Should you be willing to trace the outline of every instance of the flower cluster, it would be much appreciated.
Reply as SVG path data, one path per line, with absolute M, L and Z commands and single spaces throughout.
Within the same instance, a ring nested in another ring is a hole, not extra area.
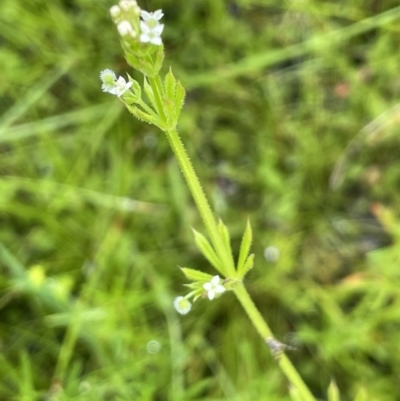
M 118 5 L 113 5 L 110 9 L 110 14 L 114 22 L 121 37 L 126 38 L 137 38 L 139 33 L 139 18 L 141 10 L 137 4 L 135 0 L 121 0 Z
M 176 297 L 173 303 L 174 307 L 178 313 L 183 314 L 187 314 L 191 309 L 191 304 L 188 298 L 193 296 L 195 301 L 199 296 L 207 297 L 210 300 L 212 300 L 220 295 L 227 290 L 221 282 L 221 278 L 217 275 L 210 279 L 210 281 L 203 284 L 201 286 L 184 297 L 180 296 Z M 197 287 L 198 282 L 194 285 Z
M 148 12 L 140 9 L 135 0 L 121 0 L 118 5 L 113 5 L 110 9 L 110 14 L 114 22 L 121 37 L 126 40 L 133 39 L 137 40 L 139 37 L 139 41 L 143 43 L 150 43 L 156 45 L 162 45 L 161 34 L 165 26 L 159 22 L 163 15 L 162 10 L 158 10 L 154 12 Z M 139 19 L 140 16 L 142 20 Z
M 164 25 L 159 23 L 160 20 L 163 16 L 162 10 L 158 10 L 153 13 L 145 12 L 147 11 L 142 10 L 140 14 L 142 19 L 140 22 L 141 33 L 140 37 L 140 41 L 144 43 L 148 42 L 157 45 L 162 45 L 161 34 L 164 28 Z
M 117 80 L 115 72 L 109 69 L 105 69 L 100 74 L 100 78 L 102 82 L 102 87 L 103 92 L 107 92 L 111 94 L 115 95 L 119 97 L 124 93 L 132 86 L 133 82 L 129 81 L 128 83 L 121 75 Z
M 189 300 L 182 296 L 179 296 L 175 298 L 173 304 L 177 312 L 183 315 L 187 314 L 191 309 L 191 303 Z

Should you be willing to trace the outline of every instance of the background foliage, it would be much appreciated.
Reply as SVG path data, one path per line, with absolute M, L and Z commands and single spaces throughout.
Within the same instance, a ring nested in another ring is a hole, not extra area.
M 194 246 L 190 227 L 203 228 L 165 139 L 156 129 L 133 120 L 116 99 L 100 92 L 99 71 L 108 67 L 123 75 L 128 70 L 108 13 L 111 0 L 2 0 L 0 18 L 0 242 L 0 378 L 0 400 L 288 400 L 286 383 L 263 342 L 252 327 L 231 293 L 214 302 L 198 301 L 190 314 L 179 318 L 171 307 L 173 297 L 184 292 L 184 279 L 176 265 L 211 271 Z M 246 281 L 250 292 L 279 339 L 295 342 L 300 349 L 290 356 L 315 395 L 324 400 L 329 382 L 334 377 L 346 401 L 364 386 L 371 400 L 399 400 L 400 259 L 399 126 L 400 117 L 399 28 L 400 9 L 397 1 L 356 0 L 349 2 L 315 0 L 287 1 L 150 0 L 139 3 L 144 10 L 164 9 L 166 59 L 189 92 L 179 128 L 215 210 L 233 232 L 233 244 L 238 245 L 248 215 L 252 223 L 255 240 L 256 265 Z M 279 250 L 279 257 L 275 262 L 266 248 Z

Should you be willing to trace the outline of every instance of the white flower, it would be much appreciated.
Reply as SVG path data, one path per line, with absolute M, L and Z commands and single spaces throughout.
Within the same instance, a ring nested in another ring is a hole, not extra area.
M 140 14 L 143 21 L 140 21 L 140 28 L 141 30 L 140 41 L 144 43 L 151 43 L 157 45 L 162 45 L 161 34 L 164 28 L 164 25 L 159 23 L 160 20 L 164 15 L 161 9 L 154 12 L 149 12 L 141 10 Z
M 141 21 L 140 23 L 141 33 L 140 37 L 140 41 L 144 43 L 149 43 L 147 42 L 157 45 L 161 45 L 162 43 L 161 37 L 160 37 L 163 30 L 164 26 L 163 24 L 160 24 L 153 28 L 150 28 L 145 22 Z
M 203 288 L 207 291 L 207 295 L 210 300 L 214 299 L 217 294 L 222 294 L 226 290 L 224 286 L 220 284 L 221 278 L 217 275 L 216 275 L 208 282 L 203 285 Z
M 125 20 L 124 20 L 119 23 L 118 22 L 117 29 L 118 31 L 121 36 L 125 36 L 129 35 L 133 37 L 136 37 L 136 33 L 129 22 Z
M 183 297 L 184 296 L 179 296 L 174 299 L 173 304 L 174 307 L 177 312 L 183 315 L 187 314 L 191 309 L 191 305 L 190 301 Z
M 119 97 L 125 92 L 132 86 L 133 82 L 127 82 L 122 76 L 117 79 L 115 73 L 109 69 L 105 69 L 100 74 L 100 78 L 102 81 L 102 88 L 103 92 L 107 92 L 111 94 L 116 95 Z
M 160 20 L 163 16 L 164 15 L 161 9 L 154 12 L 149 12 L 142 10 L 141 10 L 140 14 L 143 20 L 150 29 L 152 29 L 159 25 Z
M 126 82 L 124 78 L 120 76 L 116 82 L 114 87 L 108 91 L 110 93 L 118 96 L 119 97 L 125 92 L 132 86 L 133 82 Z

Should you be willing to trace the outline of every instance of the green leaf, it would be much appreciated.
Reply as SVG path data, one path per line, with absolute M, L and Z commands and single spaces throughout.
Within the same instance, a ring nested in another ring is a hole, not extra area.
M 172 102 L 174 102 L 175 98 L 176 84 L 176 80 L 172 73 L 171 68 L 167 74 L 166 74 L 164 82 L 165 96 Z
M 192 281 L 200 281 L 209 282 L 212 277 L 212 275 L 193 269 L 189 268 L 182 267 L 181 269 L 184 274 L 186 278 Z
M 128 74 L 127 73 L 129 81 L 130 82 L 132 82 L 132 86 L 131 89 L 134 93 L 137 98 L 141 98 L 141 88 L 139 83 L 135 80 Z
M 9 250 L 0 243 L 0 260 L 3 266 L 7 267 L 8 271 L 13 277 L 17 279 L 26 280 L 27 276 L 25 267 L 19 261 Z
M 218 228 L 220 233 L 222 237 L 227 250 L 228 253 L 229 251 L 229 254 L 233 254 L 232 253 L 230 241 L 230 237 L 228 229 L 224 224 L 222 220 L 220 219 L 219 218 Z
M 167 74 L 166 74 L 164 82 L 164 89 L 165 95 L 163 101 L 164 111 L 166 114 L 168 123 L 172 129 L 176 126 L 176 120 L 174 111 L 175 107 L 174 106 L 175 98 L 176 84 L 176 80 L 172 73 L 171 68 Z
M 239 277 L 244 277 L 244 276 L 249 269 L 246 270 L 244 267 L 246 261 L 249 253 L 252 241 L 252 233 L 251 226 L 249 221 L 248 219 L 245 231 L 242 239 L 239 256 L 237 267 L 237 270 L 239 274 Z
M 177 123 L 182 108 L 184 103 L 185 95 L 185 90 L 180 81 L 177 81 L 176 88 L 174 105 L 175 123 Z
M 199 286 L 198 282 L 194 282 L 189 284 L 184 284 L 184 286 L 195 290 L 199 288 Z
M 360 388 L 354 400 L 355 401 L 367 401 L 367 393 L 365 389 L 364 388 Z
M 157 76 L 161 68 L 163 63 L 164 53 L 164 47 L 156 45 L 146 46 L 146 49 L 141 50 L 141 46 L 136 46 L 133 50 L 130 44 L 125 44 L 125 41 L 121 41 L 122 48 L 123 48 L 126 61 L 136 70 L 140 71 L 144 75 L 148 77 L 153 78 Z
M 340 397 L 339 390 L 334 380 L 332 380 L 329 386 L 328 391 L 328 401 L 340 401 Z
M 144 91 L 153 109 L 156 111 L 158 110 L 157 108 L 157 104 L 156 102 L 154 93 L 152 88 L 148 82 L 146 78 L 144 78 L 144 83 L 143 85 Z
M 131 105 L 126 105 L 126 106 L 131 113 L 137 118 L 142 121 L 146 122 L 150 124 L 155 125 L 161 128 L 160 125 L 159 119 L 148 114 L 136 107 Z
M 220 272 L 222 272 L 223 268 L 221 263 L 217 255 L 208 240 L 207 240 L 205 236 L 193 229 L 192 229 L 194 233 L 195 237 L 195 241 L 197 246 L 202 253 L 211 264 Z
M 244 264 L 242 268 L 241 275 L 242 278 L 247 274 L 249 270 L 253 267 L 254 263 L 254 254 L 250 254 L 252 255 L 249 255 Z
M 155 57 L 153 57 L 153 75 L 149 75 L 155 77 L 159 72 L 162 66 L 164 58 L 164 46 L 156 46 L 157 49 L 155 53 Z

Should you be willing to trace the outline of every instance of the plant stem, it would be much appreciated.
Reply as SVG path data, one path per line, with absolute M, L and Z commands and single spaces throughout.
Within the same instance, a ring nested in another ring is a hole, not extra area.
M 223 262 L 224 270 L 222 274 L 233 277 L 236 275 L 232 254 L 227 250 L 225 246 L 214 217 L 205 195 L 178 133 L 176 130 L 167 130 L 166 135 L 171 147 L 177 158 L 183 174 L 187 182 L 209 235 L 217 253 Z M 243 284 L 240 281 L 234 288 L 234 292 L 250 319 L 252 323 L 263 339 L 265 340 L 269 337 L 273 337 L 270 329 L 251 299 Z M 289 381 L 297 390 L 303 401 L 316 401 L 308 388 L 288 358 L 283 353 L 279 359 L 278 364 Z
M 243 283 L 238 283 L 233 290 L 235 294 L 251 321 L 253 325 L 264 340 L 265 340 L 269 337 L 273 337 L 272 333 L 268 325 L 265 321 L 250 297 Z M 316 400 L 300 376 L 295 368 L 283 352 L 278 361 L 278 364 L 290 383 L 297 389 L 303 401 L 316 401 Z
M 232 255 L 226 248 L 220 233 L 215 219 L 199 181 L 177 131 L 175 130 L 169 130 L 165 132 L 171 147 L 175 154 L 185 179 L 190 189 L 194 199 L 216 252 L 220 258 L 224 267 L 224 271 L 221 273 L 228 277 L 236 274 Z
M 81 326 L 81 319 L 80 315 L 81 311 L 81 308 L 78 304 L 77 308 L 78 310 L 76 315 L 70 322 L 65 335 L 59 354 L 57 362 L 54 373 L 54 377 L 63 381 L 65 378 L 66 372 L 71 359 L 74 348 L 76 344 Z

